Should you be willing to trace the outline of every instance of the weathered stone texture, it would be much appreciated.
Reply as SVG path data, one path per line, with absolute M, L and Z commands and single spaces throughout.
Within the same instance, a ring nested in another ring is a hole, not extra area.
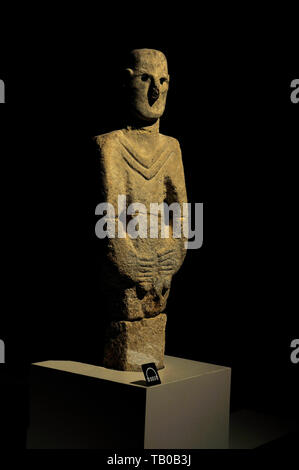
M 163 362 L 166 314 L 163 314 L 169 294 L 172 277 L 179 269 L 185 257 L 186 251 L 184 244 L 186 240 L 183 236 L 174 239 L 170 220 L 168 239 L 161 236 L 161 214 L 157 214 L 158 238 L 150 238 L 151 203 L 179 203 L 183 215 L 182 206 L 187 200 L 183 166 L 180 146 L 177 140 L 159 133 L 159 119 L 164 111 L 169 81 L 167 63 L 164 55 L 158 51 L 146 49 L 132 51 L 128 62 L 126 88 L 130 105 L 128 127 L 96 137 L 99 152 L 100 174 L 105 202 L 111 203 L 115 209 L 112 222 L 116 223 L 116 231 L 119 221 L 124 229 L 124 236 L 119 238 L 117 230 L 116 237 L 108 239 L 105 262 L 102 267 L 102 295 L 106 302 L 106 322 L 112 322 L 107 331 L 104 363 L 108 367 L 126 370 L 139 370 L 141 362 L 155 362 L 161 369 Z M 131 238 L 128 233 L 130 223 L 135 224 L 137 216 L 146 218 L 147 224 L 145 237 Z M 146 215 L 138 212 L 123 216 L 131 203 L 141 203 L 146 210 Z M 119 211 L 119 195 L 126 196 L 126 206 Z M 183 229 L 184 219 L 182 215 L 180 222 Z M 151 357 L 156 359 L 147 361 Z
M 159 370 L 164 367 L 163 358 L 164 360 L 166 315 L 160 313 L 158 316 L 137 321 L 124 321 L 112 322 L 106 332 L 107 335 L 104 361 L 103 365 L 106 367 L 121 370 L 142 371 L 141 365 L 147 363 L 154 362 Z

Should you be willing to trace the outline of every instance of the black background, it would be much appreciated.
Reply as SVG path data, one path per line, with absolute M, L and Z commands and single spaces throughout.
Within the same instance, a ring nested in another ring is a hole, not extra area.
M 54 43 L 54 31 L 48 43 L 39 47 L 37 38 L 1 67 L 6 85 L 6 105 L 1 107 L 1 190 L 3 291 L 0 336 L 6 342 L 6 365 L 1 367 L 4 396 L 1 405 L 7 416 L 8 436 L 15 446 L 24 447 L 24 433 L 28 420 L 28 367 L 31 362 L 52 359 L 66 359 L 97 363 L 100 349 L 102 306 L 98 292 L 101 243 L 94 235 L 95 206 L 100 202 L 95 148 L 91 137 L 123 126 L 124 117 L 120 88 L 121 66 L 126 53 L 133 48 L 146 47 L 162 50 L 168 58 L 171 79 L 166 112 L 161 120 L 160 132 L 176 137 L 181 143 L 189 202 L 204 202 L 204 241 L 202 249 L 189 251 L 185 263 L 174 279 L 168 305 L 166 354 L 232 366 L 232 409 L 253 409 L 285 416 L 298 416 L 297 383 L 298 367 L 290 362 L 290 343 L 298 334 L 296 286 L 297 256 L 297 187 L 296 166 L 299 105 L 290 103 L 290 82 L 299 76 L 290 44 L 282 44 L 265 36 L 258 41 L 251 32 L 246 39 L 222 34 L 213 42 L 211 32 L 205 35 L 199 30 L 188 36 L 178 29 L 144 35 L 116 29 L 113 22 L 108 34 L 100 35 L 92 22 L 90 36 L 78 29 L 76 39 L 66 33 L 62 42 Z

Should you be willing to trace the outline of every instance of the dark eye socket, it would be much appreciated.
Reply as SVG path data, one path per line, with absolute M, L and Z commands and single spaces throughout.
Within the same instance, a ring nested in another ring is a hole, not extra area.
M 160 79 L 160 83 L 162 84 L 168 80 L 164 77 L 163 77 L 161 78 Z
M 149 75 L 145 73 L 141 75 L 141 80 L 143 81 L 147 81 L 149 79 Z

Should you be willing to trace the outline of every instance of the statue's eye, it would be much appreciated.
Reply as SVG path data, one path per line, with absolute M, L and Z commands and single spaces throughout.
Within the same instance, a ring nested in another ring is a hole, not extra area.
M 164 77 L 163 77 L 161 78 L 160 79 L 160 83 L 162 84 L 168 80 Z
M 141 80 L 143 81 L 147 81 L 149 79 L 149 75 L 144 73 L 144 74 L 141 75 Z

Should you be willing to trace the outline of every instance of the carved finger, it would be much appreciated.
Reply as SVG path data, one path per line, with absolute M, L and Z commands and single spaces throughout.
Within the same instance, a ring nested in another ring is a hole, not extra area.
M 152 273 L 140 273 L 138 277 L 140 279 L 151 279 L 153 278 Z
M 138 267 L 140 268 L 137 270 L 141 273 L 152 273 L 152 271 L 151 267 L 143 268 Z
M 146 257 L 138 257 L 138 260 L 144 262 L 153 262 L 152 258 Z
M 174 264 L 174 261 L 169 259 L 166 259 L 162 261 L 161 260 L 160 265 L 164 267 L 165 266 L 169 266 Z
M 163 253 L 159 253 L 157 254 L 159 259 L 161 260 L 162 259 L 165 257 L 169 257 L 170 254 L 174 253 L 174 250 L 172 249 L 169 250 Z
M 146 264 L 142 263 L 139 263 L 139 266 L 143 268 L 152 268 L 154 265 L 154 263 L 150 263 Z
M 173 266 L 172 268 L 162 269 L 159 271 L 162 273 L 171 273 L 173 270 Z

